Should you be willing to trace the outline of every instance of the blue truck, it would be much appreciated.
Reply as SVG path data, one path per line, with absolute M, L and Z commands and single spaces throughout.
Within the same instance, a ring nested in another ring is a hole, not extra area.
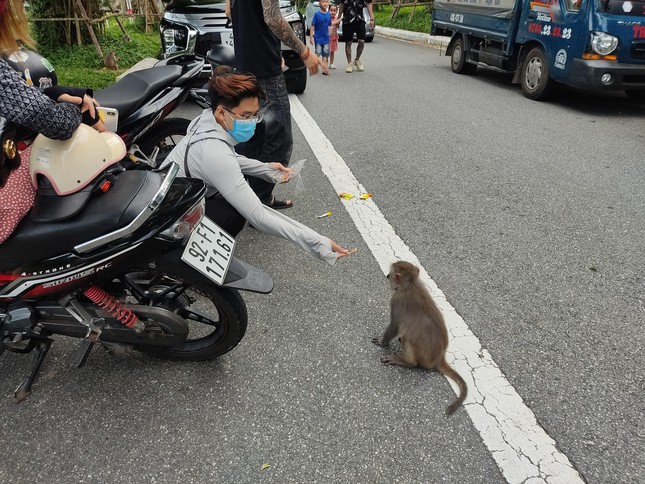
M 556 82 L 579 88 L 598 90 L 624 90 L 629 98 L 641 102 L 645 102 L 645 0 L 630 1 L 601 0 L 434 0 L 431 34 L 451 37 L 446 52 L 451 58 L 451 69 L 457 74 L 473 74 L 478 67 L 513 74 L 513 83 L 519 83 L 525 96 L 537 100 L 547 98 Z

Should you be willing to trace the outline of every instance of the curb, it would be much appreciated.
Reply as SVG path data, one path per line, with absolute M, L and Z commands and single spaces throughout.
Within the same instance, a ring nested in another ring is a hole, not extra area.
M 375 32 L 376 34 L 384 37 L 413 42 L 423 43 L 428 44 L 434 47 L 447 47 L 450 39 L 448 37 L 440 36 L 434 36 L 425 33 L 408 31 L 379 26 L 375 26 Z

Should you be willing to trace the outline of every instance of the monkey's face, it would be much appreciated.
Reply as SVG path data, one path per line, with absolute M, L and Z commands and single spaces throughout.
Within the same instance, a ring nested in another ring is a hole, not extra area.
M 397 261 L 391 265 L 389 274 L 387 276 L 391 290 L 396 290 L 403 284 L 407 285 L 413 283 L 419 277 L 419 269 L 413 264 L 406 261 Z

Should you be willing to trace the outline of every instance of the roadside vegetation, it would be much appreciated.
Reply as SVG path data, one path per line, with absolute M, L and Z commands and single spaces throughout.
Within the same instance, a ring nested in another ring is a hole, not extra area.
M 104 65 L 104 59 L 100 59 L 93 44 L 62 46 L 58 48 L 49 47 L 44 43 L 39 42 L 38 49 L 40 53 L 48 58 L 55 67 L 59 84 L 64 85 L 88 87 L 94 89 L 99 89 L 115 82 L 116 77 L 145 57 L 158 57 L 160 52 L 160 40 L 158 30 L 154 29 L 152 33 L 146 34 L 144 30 L 143 22 L 136 21 L 132 22 L 128 19 L 120 20 L 131 41 L 125 40 L 123 34 L 113 17 L 105 28 L 103 33 L 97 34 L 98 40 L 104 55 L 111 51 L 115 52 L 118 58 L 118 70 L 108 70 Z
M 394 19 L 391 18 L 392 14 L 392 5 L 375 5 L 373 8 L 375 18 L 375 22 L 377 26 L 393 28 L 410 31 L 426 33 L 430 33 L 431 15 L 431 6 L 427 5 L 412 7 L 402 7 Z
M 104 55 L 114 50 L 118 58 L 118 70 L 109 70 L 104 65 L 104 59 L 100 59 L 93 44 L 86 40 L 86 44 L 68 46 L 52 40 L 52 36 L 47 29 L 32 29 L 38 43 L 38 51 L 50 60 L 56 69 L 59 84 L 63 85 L 87 87 L 98 90 L 114 82 L 117 76 L 146 57 L 158 57 L 160 52 L 160 37 L 156 28 L 150 33 L 145 33 L 143 19 L 134 20 L 125 18 L 120 20 L 130 40 L 126 40 L 115 19 L 111 18 L 104 24 L 102 29 L 97 29 L 97 37 Z M 374 5 L 375 24 L 380 26 L 427 33 L 430 29 L 430 6 L 402 7 L 396 16 L 392 19 L 392 5 Z

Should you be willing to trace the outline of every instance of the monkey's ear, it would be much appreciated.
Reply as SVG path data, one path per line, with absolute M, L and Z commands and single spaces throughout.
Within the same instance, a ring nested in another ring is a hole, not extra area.
M 395 275 L 395 279 L 397 283 L 401 282 L 401 274 L 397 272 Z

